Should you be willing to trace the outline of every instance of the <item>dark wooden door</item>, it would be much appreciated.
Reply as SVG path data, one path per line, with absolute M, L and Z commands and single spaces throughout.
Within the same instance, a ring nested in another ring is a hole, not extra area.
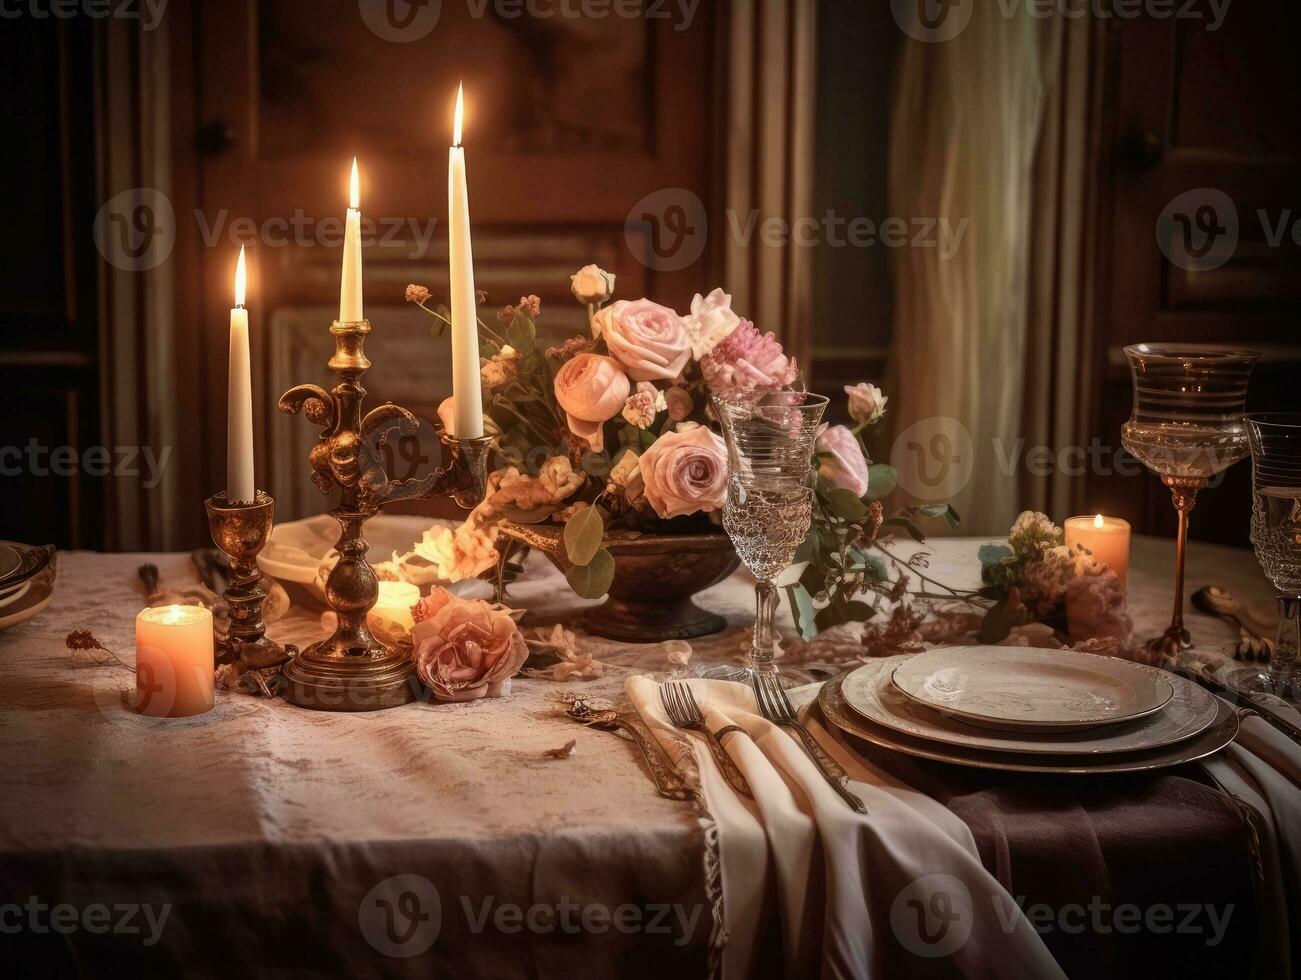
M 1204 20 L 1161 19 L 1113 20 L 1108 30 L 1107 120 L 1109 205 L 1104 209 L 1098 301 L 1102 390 L 1095 393 L 1096 433 L 1113 448 L 1131 405 L 1129 375 L 1121 347 L 1144 341 L 1229 343 L 1261 350 L 1265 355 L 1253 378 L 1249 406 L 1252 410 L 1301 410 L 1297 374 L 1301 361 L 1301 138 L 1301 65 L 1292 49 L 1298 24 L 1293 4 L 1232 4 L 1217 30 Z M 1099 508 L 1130 518 L 1139 530 L 1168 535 L 1175 524 L 1168 494 L 1153 475 L 1094 474 L 1090 496 Z M 1243 462 L 1201 495 L 1191 533 L 1205 539 L 1245 545 L 1250 511 L 1250 466 Z
M 275 414 L 274 399 L 292 383 L 328 381 L 329 323 L 337 314 L 340 249 L 336 225 L 344 214 L 348 167 L 354 154 L 361 160 L 363 214 L 378 223 L 374 243 L 364 247 L 366 312 L 375 327 L 367 346 L 376 365 L 366 381 L 374 399 L 400 402 L 428 419 L 450 390 L 449 341 L 432 337 L 430 320 L 402 300 L 406 283 L 426 284 L 438 299 L 446 299 L 446 174 L 452 104 L 458 80 L 467 93 L 466 133 L 477 286 L 489 294 L 490 311 L 533 292 L 544 299 L 542 325 L 555 338 L 585 329 L 584 314 L 569 294 L 569 273 L 592 261 L 618 274 L 620 296 L 649 295 L 682 307 L 705 282 L 705 258 L 678 270 L 647 260 L 652 234 L 625 227 L 633 203 L 664 188 L 681 188 L 708 203 L 711 183 L 712 14 L 703 4 L 687 27 L 659 18 L 504 17 L 471 4 L 398 5 L 415 19 L 388 20 L 396 5 L 287 0 L 240 0 L 197 6 L 193 46 L 201 153 L 197 162 L 201 228 L 187 231 L 200 240 L 202 343 L 210 392 L 224 392 L 227 314 L 238 239 L 250 242 L 259 482 L 278 498 L 278 517 L 293 518 L 320 510 L 324 502 L 308 482 L 306 453 L 317 433 L 302 419 Z M 223 466 L 224 412 L 209 409 L 205 417 L 209 484 L 217 487 Z M 432 28 L 421 19 L 437 9 Z
M 104 500 L 119 469 L 120 455 L 102 444 L 99 421 L 99 365 L 96 304 L 97 258 L 89 230 L 95 220 L 93 139 L 92 32 L 88 18 L 65 20 L 21 17 L 4 20 L 0 33 L 0 61 L 4 62 L 6 83 L 0 86 L 0 118 L 6 122 L 6 149 L 0 156 L 0 187 L 4 187 L 4 234 L 0 236 L 0 455 L 0 538 L 73 547 L 98 547 L 102 541 Z

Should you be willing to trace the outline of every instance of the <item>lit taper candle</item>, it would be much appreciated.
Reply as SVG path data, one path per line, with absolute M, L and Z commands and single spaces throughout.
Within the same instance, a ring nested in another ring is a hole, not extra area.
M 359 203 L 359 172 L 356 158 L 354 158 L 350 181 L 350 202 L 346 217 L 339 320 L 344 323 L 357 322 L 364 319 L 363 302 L 361 236 L 361 215 Z
M 483 435 L 476 301 L 473 266 L 465 155 L 461 144 L 464 112 L 462 87 L 458 85 L 454 119 L 454 136 L 449 155 L 449 222 L 450 300 L 452 327 L 453 404 L 454 436 L 461 438 L 477 438 Z
M 248 312 L 245 308 L 247 281 L 245 250 L 241 247 L 235 275 L 235 307 L 231 310 L 228 377 L 227 501 L 231 504 L 255 502 L 255 489 L 252 395 Z

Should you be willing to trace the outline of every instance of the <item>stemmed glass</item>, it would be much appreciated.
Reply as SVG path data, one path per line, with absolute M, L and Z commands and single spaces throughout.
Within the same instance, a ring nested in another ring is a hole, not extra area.
M 1279 625 L 1268 673 L 1252 671 L 1234 677 L 1234 685 L 1245 690 L 1288 696 L 1289 680 L 1297 657 L 1301 626 L 1301 413 L 1247 415 L 1247 426 L 1253 469 L 1253 503 L 1251 538 L 1260 564 L 1278 591 Z
M 1209 478 L 1244 458 L 1249 450 L 1243 417 L 1250 371 L 1260 355 L 1255 351 L 1200 345 L 1143 344 L 1126 347 L 1133 381 L 1134 405 L 1131 417 L 1122 428 L 1122 445 L 1169 487 L 1178 516 L 1174 605 L 1171 625 L 1163 635 L 1148 644 L 1170 659 L 1192 642 L 1183 620 L 1185 554 L 1189 518 L 1199 490 L 1207 485 Z
M 793 561 L 796 550 L 811 529 L 814 441 L 829 399 L 805 392 L 752 392 L 713 399 L 713 405 L 722 427 L 729 453 L 729 484 L 722 524 L 743 563 L 756 578 L 756 616 L 749 667 L 732 677 L 751 680 L 754 673 L 775 673 L 777 587 L 773 579 Z

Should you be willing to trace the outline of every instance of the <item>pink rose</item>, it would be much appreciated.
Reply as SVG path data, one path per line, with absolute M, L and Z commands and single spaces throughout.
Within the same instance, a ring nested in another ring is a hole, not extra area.
M 509 693 L 511 679 L 527 658 L 528 648 L 508 610 L 481 600 L 466 600 L 437 589 L 413 608 L 413 614 L 418 620 L 412 630 L 413 658 L 420 679 L 430 686 L 437 700 L 462 702 Z
M 555 375 L 554 390 L 557 400 L 566 413 L 569 429 L 577 436 L 587 441 L 593 451 L 600 452 L 603 448 L 602 424 L 621 412 L 632 388 L 629 380 L 613 358 L 591 353 L 580 353 L 565 363 Z
M 849 490 L 860 498 L 867 492 L 869 483 L 868 464 L 858 439 L 847 426 L 837 425 L 828 428 L 816 439 L 815 450 L 822 455 L 819 466 L 819 474 L 834 486 Z
M 668 389 L 664 392 L 665 401 L 672 421 L 679 422 L 686 420 L 694 410 L 694 404 L 691 394 L 684 388 L 675 386 Z
M 716 394 L 727 394 L 735 391 L 776 390 L 792 384 L 799 373 L 795 361 L 786 356 L 781 345 L 771 332 L 762 335 L 750 320 L 743 321 L 701 361 L 702 371 L 711 391 Z
M 708 429 L 693 423 L 685 423 L 676 431 L 663 434 L 641 455 L 639 463 L 646 498 L 659 516 L 665 519 L 693 513 L 714 511 L 722 507 L 726 499 L 728 474 L 726 445 L 718 435 Z
M 1127 611 L 1126 594 L 1114 572 L 1106 570 L 1098 574 L 1085 574 L 1076 576 L 1067 587 L 1065 599 L 1068 633 L 1073 642 L 1095 639 L 1127 641 L 1133 629 L 1133 622 Z
M 681 373 L 690 356 L 689 340 L 682 318 L 674 311 L 645 299 L 634 301 L 618 301 L 598 312 L 593 321 L 594 332 L 605 340 L 610 353 L 624 368 L 633 381 L 673 380 Z

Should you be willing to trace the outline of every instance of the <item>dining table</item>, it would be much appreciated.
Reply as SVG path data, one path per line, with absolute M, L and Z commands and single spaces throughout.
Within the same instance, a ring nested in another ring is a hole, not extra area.
M 152 563 L 165 588 L 185 588 L 199 581 L 190 553 L 116 554 L 61 552 L 54 601 L 41 615 L 0 634 L 0 975 L 490 976 L 495 977 L 776 975 L 783 970 L 774 896 L 730 893 L 728 868 L 719 869 L 718 825 L 695 799 L 669 799 L 657 792 L 639 746 L 624 737 L 575 723 L 565 712 L 575 696 L 628 712 L 627 680 L 642 674 L 656 680 L 743 659 L 753 618 L 753 580 L 742 570 L 697 597 L 697 603 L 728 620 L 725 632 L 692 640 L 686 667 L 679 644 L 625 644 L 581 633 L 573 619 L 585 606 L 543 556 L 531 553 L 506 597 L 527 632 L 565 624 L 598 665 L 589 677 L 557 682 L 541 672 L 515 678 L 505 696 L 462 703 L 419 702 L 378 712 L 306 711 L 277 698 L 219 689 L 211 712 L 179 719 L 145 717 L 131 710 L 134 617 L 145 602 L 137 570 Z M 904 756 L 861 744 L 866 758 L 967 824 L 986 869 L 1024 909 L 1098 905 L 1175 910 L 1161 929 L 1073 928 L 1048 913 L 1042 939 L 1067 976 L 1240 976 L 1255 972 L 1289 920 L 1261 863 L 1259 814 L 1221 787 L 1202 764 L 1106 777 L 989 772 Z M 1137 535 L 1133 543 L 1127 595 L 1137 635 L 1156 635 L 1170 619 L 1174 542 Z M 1273 594 L 1250 551 L 1193 542 L 1186 561 L 1189 590 L 1214 583 L 1267 614 Z M 1234 627 L 1190 609 L 1188 664 L 1222 679 L 1236 668 Z M 978 539 L 942 536 L 906 550 L 926 552 L 930 576 L 964 587 L 979 581 Z M 323 635 L 323 606 L 308 588 L 293 585 L 290 610 L 268 628 L 273 639 L 303 645 Z M 841 628 L 824 638 L 830 661 L 854 667 L 856 630 Z M 1217 909 L 1215 935 L 1178 929 L 1179 908 Z M 85 629 L 128 666 L 68 649 L 66 637 Z M 374 520 L 417 540 L 428 519 L 385 515 Z M 942 962 L 913 957 L 916 975 L 949 975 Z M 736 926 L 743 905 L 754 926 Z M 887 931 L 872 943 L 898 944 Z

